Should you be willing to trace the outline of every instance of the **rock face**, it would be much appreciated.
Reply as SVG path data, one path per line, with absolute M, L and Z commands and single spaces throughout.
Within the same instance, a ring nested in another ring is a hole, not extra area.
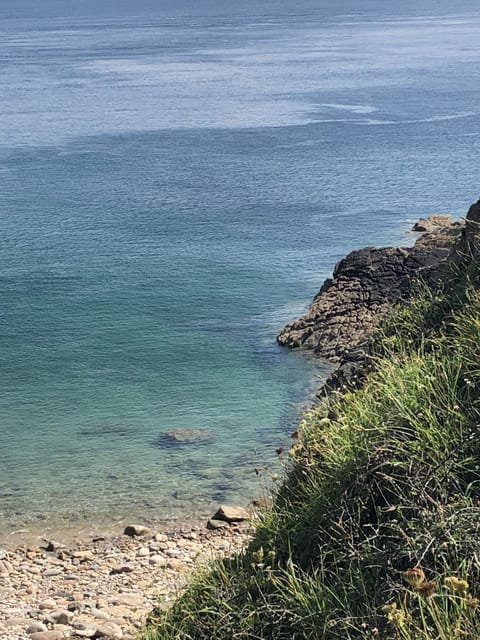
M 290 347 L 308 349 L 333 362 L 339 362 L 347 352 L 353 351 L 374 332 L 389 305 L 408 299 L 411 294 L 413 283 L 420 278 L 428 282 L 433 280 L 448 257 L 454 244 L 460 237 L 463 224 L 451 221 L 446 227 L 432 223 L 432 231 L 420 237 L 413 247 L 399 248 L 392 247 L 380 248 L 369 247 L 354 251 L 336 265 L 332 278 L 325 281 L 306 314 L 299 319 L 288 324 L 276 338 L 279 343 Z
M 474 260 L 478 261 L 480 254 L 480 200 L 470 206 L 466 217 L 465 226 L 462 232 L 460 240 L 455 246 L 453 251 L 452 260 L 457 263 L 468 263 Z

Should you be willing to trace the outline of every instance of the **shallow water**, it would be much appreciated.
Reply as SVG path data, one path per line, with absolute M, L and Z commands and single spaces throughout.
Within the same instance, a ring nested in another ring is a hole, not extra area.
M 0 213 L 3 226 L 0 249 L 0 370 L 0 526 L 7 528 L 37 521 L 99 519 L 130 513 L 149 517 L 185 515 L 222 501 L 239 502 L 263 491 L 269 472 L 257 477 L 256 469 L 275 465 L 275 447 L 285 443 L 326 369 L 304 354 L 286 352 L 275 345 L 275 336 L 284 323 L 300 314 L 339 258 L 358 246 L 413 242 L 408 231 L 414 219 L 432 212 L 449 211 L 460 216 L 477 196 L 479 139 L 478 82 L 480 14 L 473 3 L 412 3 L 389 8 L 371 1 L 360 12 L 354 3 L 248 4 L 229 13 L 215 2 L 157 10 L 147 3 L 79 3 L 75 15 L 63 15 L 64 3 L 23 1 L 0 6 Z M 201 429 L 212 434 L 207 443 L 159 447 L 159 436 L 169 429 Z

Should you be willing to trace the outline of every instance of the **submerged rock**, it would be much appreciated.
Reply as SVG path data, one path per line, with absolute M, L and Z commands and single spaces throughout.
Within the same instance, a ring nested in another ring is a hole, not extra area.
M 155 446 L 162 447 L 196 444 L 207 444 L 213 442 L 214 438 L 213 434 L 207 430 L 201 429 L 172 429 L 160 434 L 154 443 Z

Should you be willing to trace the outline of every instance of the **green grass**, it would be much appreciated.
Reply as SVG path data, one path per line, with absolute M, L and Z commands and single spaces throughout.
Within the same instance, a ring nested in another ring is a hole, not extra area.
M 272 510 L 264 514 L 249 548 L 243 554 L 217 562 L 197 577 L 169 611 L 152 616 L 150 627 L 143 633 L 144 640 L 321 639 L 379 638 L 405 640 L 480 639 L 480 497 L 480 296 L 473 268 L 450 275 L 441 291 L 423 290 L 412 303 L 396 311 L 387 322 L 371 372 L 362 388 L 340 395 L 334 393 L 306 415 L 288 457 L 284 481 L 279 488 Z M 404 578 L 404 571 L 420 566 L 425 577 L 421 584 L 411 585 Z

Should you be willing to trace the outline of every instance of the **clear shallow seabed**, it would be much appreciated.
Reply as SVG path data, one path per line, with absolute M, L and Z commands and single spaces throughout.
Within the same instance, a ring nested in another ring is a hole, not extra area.
M 274 463 L 276 445 L 283 444 L 327 369 L 308 356 L 279 349 L 274 337 L 284 323 L 301 313 L 337 260 L 357 246 L 412 243 L 411 222 L 422 215 L 446 210 L 460 216 L 478 195 L 480 14 L 473 3 L 408 2 L 400 7 L 371 1 L 360 12 L 354 3 L 247 3 L 226 13 L 220 3 L 165 6 L 163 13 L 146 3 L 76 3 L 76 15 L 62 15 L 62 2 L 0 2 L 0 394 L 0 529 L 45 522 L 94 520 L 127 514 L 149 517 L 183 517 L 219 502 L 243 502 L 264 489 L 254 467 Z M 158 445 L 159 434 L 173 428 L 207 429 L 214 436 L 211 444 L 166 448 Z

